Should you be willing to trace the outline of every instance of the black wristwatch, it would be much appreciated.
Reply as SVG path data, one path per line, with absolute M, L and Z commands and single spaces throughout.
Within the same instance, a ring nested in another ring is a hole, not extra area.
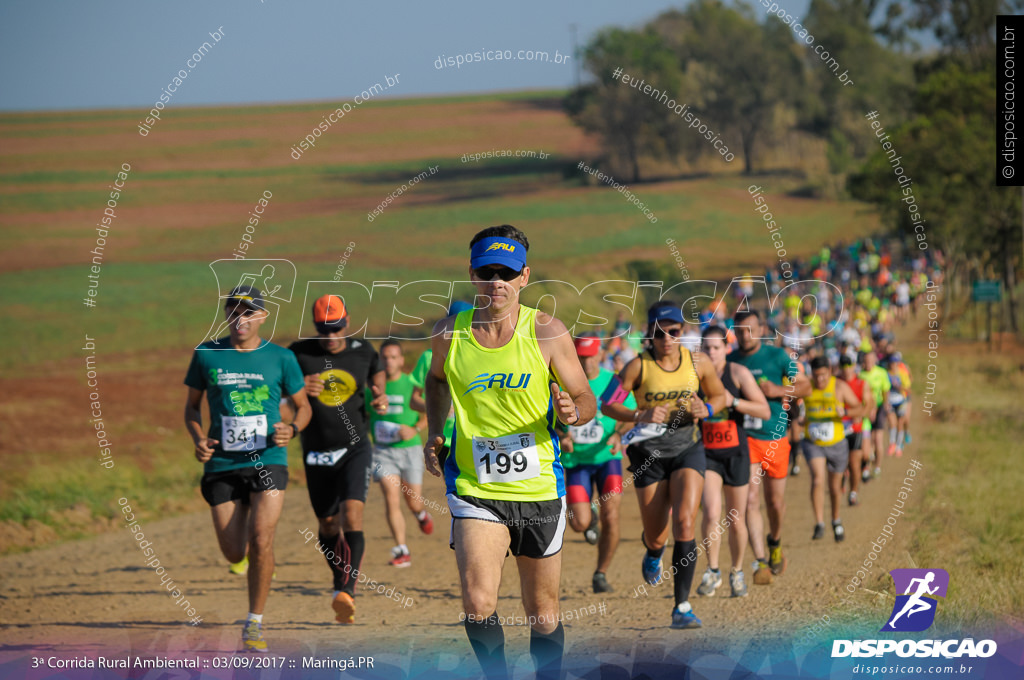
M 292 438 L 293 438 L 298 435 L 300 431 L 294 423 L 291 423 L 290 425 L 292 429 L 293 435 L 292 433 Z

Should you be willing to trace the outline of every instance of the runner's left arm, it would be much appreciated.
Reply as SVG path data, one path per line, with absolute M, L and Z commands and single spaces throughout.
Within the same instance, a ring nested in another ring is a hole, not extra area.
M 749 369 L 739 364 L 729 364 L 739 377 L 738 384 L 742 396 L 735 399 L 733 406 L 739 413 L 764 420 L 769 420 L 771 416 L 770 408 L 764 394 L 758 386 L 756 381 Z
M 308 425 L 312 416 L 312 411 L 305 389 L 305 382 L 302 371 L 294 354 L 289 352 L 284 359 L 284 363 L 282 367 L 283 379 L 282 392 L 287 393 L 295 408 L 295 414 L 291 424 L 286 424 L 281 420 L 273 425 L 274 431 L 273 440 L 276 446 L 287 446 L 289 441 Z
M 537 337 L 542 347 L 546 347 L 550 356 L 549 365 L 552 373 L 558 382 L 557 386 L 552 384 L 552 397 L 557 419 L 564 424 L 579 425 L 585 424 L 594 418 L 597 412 L 597 402 L 578 358 L 570 334 L 561 321 L 539 312 L 536 319 Z

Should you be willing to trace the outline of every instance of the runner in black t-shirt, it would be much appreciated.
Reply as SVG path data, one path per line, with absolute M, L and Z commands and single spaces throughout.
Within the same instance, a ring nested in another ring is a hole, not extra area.
M 367 436 L 364 390 L 369 388 L 373 396 L 372 407 L 381 414 L 387 410 L 385 374 L 378 362 L 378 354 L 368 341 L 344 338 L 342 333 L 347 324 L 347 311 L 340 296 L 326 295 L 318 298 L 313 307 L 313 320 L 320 337 L 296 342 L 291 345 L 305 378 L 305 391 L 312 406 L 312 420 L 301 436 L 309 496 L 319 523 L 319 540 L 333 574 L 334 588 L 332 605 L 339 623 L 354 623 L 354 590 L 364 549 L 362 526 L 363 512 L 371 477 L 372 446 Z

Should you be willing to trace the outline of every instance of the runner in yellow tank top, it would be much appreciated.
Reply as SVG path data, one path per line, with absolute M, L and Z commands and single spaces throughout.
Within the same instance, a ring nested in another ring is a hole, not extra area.
M 495 611 L 506 552 L 515 555 L 521 582 L 523 606 L 532 626 L 530 648 L 540 678 L 554 678 L 560 675 L 565 632 L 558 620 L 562 536 L 566 525 L 564 487 L 555 423 L 583 425 L 596 415 L 596 401 L 577 357 L 571 336 L 560 321 L 519 303 L 519 290 L 528 283 L 530 270 L 526 265 L 527 237 L 515 227 L 507 225 L 481 230 L 471 241 L 470 277 L 479 295 L 490 303 L 440 321 L 433 330 L 431 367 L 424 382 L 429 432 L 424 451 L 426 469 L 436 477 L 441 453 L 449 503 L 453 518 L 450 543 L 455 550 L 460 575 L 467 637 L 487 677 L 507 678 L 503 632 Z M 445 457 L 444 421 L 454 402 L 455 428 Z
M 812 391 L 804 400 L 806 411 L 806 436 L 802 443 L 811 471 L 811 503 L 817 520 L 812 538 L 816 540 L 822 538 L 825 530 L 823 509 L 826 468 L 831 502 L 832 523 L 835 541 L 842 541 L 846 534 L 839 515 L 839 508 L 842 491 L 842 479 L 849 462 L 849 446 L 844 433 L 843 417 L 860 418 L 866 413 L 867 409 L 856 396 L 848 383 L 832 375 L 827 358 L 820 356 L 812 359 Z
M 670 510 L 674 512 L 672 526 L 675 605 L 672 612 L 672 628 L 699 628 L 702 624 L 693 612 L 688 600 L 696 567 L 697 554 L 695 536 L 696 516 L 702 493 L 706 461 L 697 421 L 725 408 L 727 400 L 726 393 L 710 359 L 703 352 L 692 353 L 677 342 L 685 323 L 679 305 L 661 300 L 648 310 L 649 349 L 628 363 L 601 397 L 602 413 L 617 420 L 638 423 L 623 439 L 634 476 L 644 531 L 642 536 L 647 552 L 642 561 L 642 574 L 647 584 L 656 585 L 662 580 L 661 558 L 668 539 Z M 631 390 L 639 407 L 635 410 L 625 407 L 622 403 Z M 709 401 L 703 403 L 697 394 L 701 388 Z

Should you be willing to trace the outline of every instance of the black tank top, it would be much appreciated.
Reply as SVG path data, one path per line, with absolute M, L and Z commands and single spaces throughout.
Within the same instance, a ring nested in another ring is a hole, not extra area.
M 702 437 L 707 457 L 726 458 L 738 455 L 749 455 L 747 436 L 743 426 L 744 416 L 735 409 L 729 409 L 716 413 L 712 419 L 702 420 Z M 741 397 L 740 389 L 733 380 L 731 372 L 732 362 L 726 362 L 721 380 L 726 391 L 737 398 Z

